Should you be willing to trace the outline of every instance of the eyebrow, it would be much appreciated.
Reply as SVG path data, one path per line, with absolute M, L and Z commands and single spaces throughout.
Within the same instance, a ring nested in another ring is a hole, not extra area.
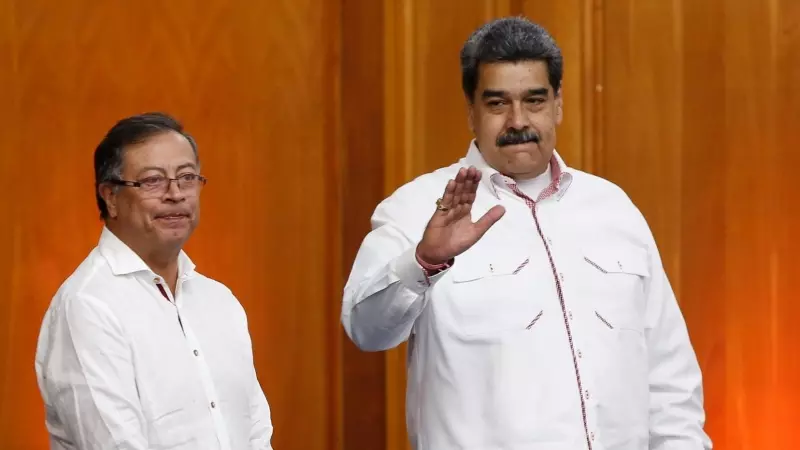
M 163 167 L 148 166 L 141 169 L 138 173 L 139 174 L 149 171 L 156 171 L 166 173 Z M 184 169 L 189 168 L 196 170 L 198 166 L 194 163 L 186 163 L 179 165 L 176 169 L 176 173 Z
M 500 90 L 494 90 L 488 89 L 483 91 L 481 96 L 485 99 L 488 98 L 499 97 L 503 97 L 507 96 L 508 92 Z
M 502 97 L 506 97 L 510 94 L 506 91 L 500 90 L 487 89 L 482 92 L 481 97 L 485 99 L 490 98 Z M 547 96 L 548 92 L 548 88 L 541 87 L 543 88 L 538 88 L 530 89 L 526 91 L 526 96 Z
M 528 90 L 527 94 L 530 96 L 537 96 L 541 95 L 546 97 L 549 91 L 548 88 L 535 88 L 537 89 L 532 89 Z

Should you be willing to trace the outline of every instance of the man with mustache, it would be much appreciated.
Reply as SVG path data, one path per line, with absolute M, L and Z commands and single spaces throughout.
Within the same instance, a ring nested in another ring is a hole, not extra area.
M 390 349 L 408 340 L 407 426 L 415 450 L 682 450 L 709 449 L 712 444 L 705 433 L 701 375 L 683 318 L 664 271 L 656 244 L 643 216 L 620 188 L 605 180 L 568 167 L 555 150 L 556 130 L 563 117 L 561 52 L 545 29 L 522 18 L 504 18 L 484 25 L 471 35 L 461 51 L 462 84 L 474 138 L 464 158 L 452 165 L 424 175 L 401 187 L 378 206 L 372 218 L 373 229 L 363 241 L 344 291 L 341 323 L 354 343 L 366 352 Z
M 271 449 L 272 424 L 269 406 L 256 377 L 245 311 L 227 287 L 196 272 L 194 265 L 182 249 L 199 221 L 199 195 L 207 180 L 201 175 L 196 143 L 175 119 L 155 112 L 119 120 L 96 148 L 94 156 L 96 199 L 104 225 L 98 245 L 58 290 L 45 316 L 38 341 L 35 368 L 46 411 L 46 422 L 52 450 L 151 449 Z

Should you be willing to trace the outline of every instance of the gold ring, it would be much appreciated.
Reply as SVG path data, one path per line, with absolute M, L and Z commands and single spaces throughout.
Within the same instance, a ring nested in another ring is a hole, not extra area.
M 437 210 L 445 212 L 449 210 L 451 208 L 450 207 L 442 205 L 442 198 L 440 198 L 436 200 L 436 208 Z

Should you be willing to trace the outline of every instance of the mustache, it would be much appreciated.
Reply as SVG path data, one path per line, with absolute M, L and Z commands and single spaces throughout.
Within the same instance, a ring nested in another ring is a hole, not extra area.
M 511 129 L 498 137 L 496 143 L 498 147 L 523 144 L 530 142 L 538 144 L 541 139 L 537 132 L 528 128 L 526 128 L 521 130 Z

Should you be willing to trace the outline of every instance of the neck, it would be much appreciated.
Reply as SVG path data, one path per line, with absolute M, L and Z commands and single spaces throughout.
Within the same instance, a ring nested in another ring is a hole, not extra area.
M 178 259 L 181 249 L 180 247 L 170 247 L 154 249 L 151 245 L 141 239 L 136 239 L 126 234 L 124 230 L 112 223 L 107 223 L 106 225 L 112 233 L 113 233 L 135 253 L 139 256 L 152 271 L 164 280 L 168 288 L 174 295 L 175 293 L 178 275 Z
M 544 168 L 539 171 L 521 174 L 506 175 L 518 182 L 523 182 L 533 180 L 540 178 L 549 180 L 550 176 L 550 164 L 547 164 Z
M 152 270 L 163 279 L 174 296 L 178 277 L 178 258 L 180 249 L 168 252 L 164 251 L 156 253 L 145 254 L 137 253 Z

